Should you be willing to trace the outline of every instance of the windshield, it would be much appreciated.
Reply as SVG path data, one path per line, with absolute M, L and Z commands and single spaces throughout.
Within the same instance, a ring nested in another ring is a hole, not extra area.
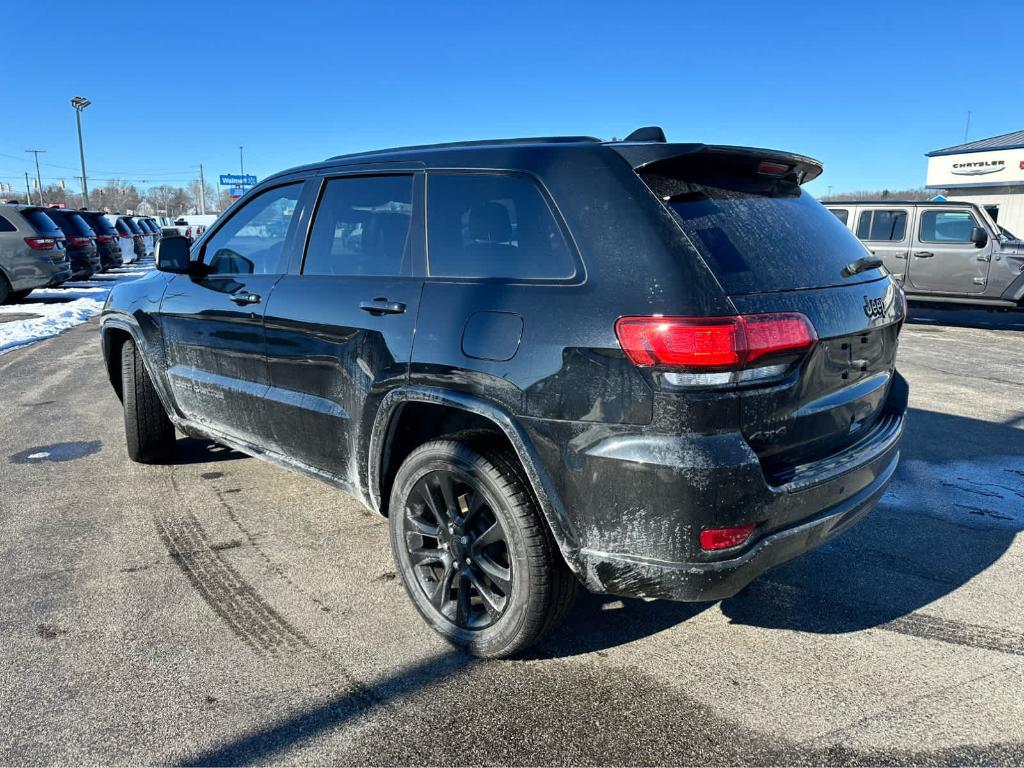
M 1021 238 L 1019 238 L 1007 229 L 1005 227 L 999 226 L 999 230 L 1006 239 L 1017 240 Z

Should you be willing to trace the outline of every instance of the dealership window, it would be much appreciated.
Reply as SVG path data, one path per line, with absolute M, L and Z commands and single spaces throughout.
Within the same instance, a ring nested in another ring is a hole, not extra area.
M 920 241 L 925 242 L 948 243 L 971 243 L 971 230 L 978 225 L 971 213 L 965 211 L 929 210 L 922 213 L 920 231 Z
M 907 212 L 902 210 L 869 210 L 861 213 L 856 234 L 860 239 L 870 241 L 903 241 L 906 232 Z
M 845 225 L 848 223 L 849 213 L 848 209 L 828 209 Z

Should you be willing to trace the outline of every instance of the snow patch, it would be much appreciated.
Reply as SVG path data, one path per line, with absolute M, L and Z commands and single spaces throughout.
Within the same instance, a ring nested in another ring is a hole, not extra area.
M 991 455 L 981 460 L 962 460 L 940 463 L 932 463 L 919 460 L 908 461 L 902 464 L 897 476 L 881 503 L 898 509 L 912 510 L 960 523 L 972 521 L 989 525 L 1013 527 L 1016 531 L 1024 528 L 1024 455 Z
M 89 280 L 70 283 L 58 288 L 42 288 L 34 290 L 27 299 L 19 303 L 0 306 L 0 315 L 30 315 L 26 318 L 0 323 L 0 355 L 10 351 L 56 335 L 70 328 L 85 322 L 101 311 L 111 288 L 117 283 L 130 281 L 150 273 L 152 268 L 137 268 L 130 270 L 112 270 Z

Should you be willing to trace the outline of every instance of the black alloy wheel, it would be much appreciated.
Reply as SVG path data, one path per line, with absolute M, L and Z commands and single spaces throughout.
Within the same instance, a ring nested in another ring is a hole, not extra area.
M 417 584 L 436 609 L 458 627 L 467 630 L 484 629 L 500 619 L 507 608 L 515 576 L 509 556 L 508 535 L 494 513 L 484 491 L 457 470 L 435 470 L 422 476 L 415 485 L 404 510 L 403 521 L 406 544 Z
M 562 556 L 516 456 L 490 434 L 470 432 L 432 441 L 415 448 L 404 460 L 394 477 L 388 508 L 390 538 L 398 576 L 419 613 L 432 628 L 451 643 L 483 658 L 507 658 L 523 651 L 561 623 L 572 603 L 578 583 Z

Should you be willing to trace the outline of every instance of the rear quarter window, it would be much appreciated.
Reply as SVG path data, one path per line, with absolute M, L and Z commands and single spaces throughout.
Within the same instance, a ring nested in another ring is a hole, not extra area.
M 877 209 L 863 211 L 860 215 L 857 228 L 857 235 L 860 239 L 874 242 L 885 241 L 901 241 L 905 239 L 908 215 L 906 210 L 887 210 Z
M 557 280 L 573 278 L 576 274 L 576 263 L 562 230 L 537 183 L 530 177 L 513 174 L 443 173 L 428 173 L 427 210 L 428 248 L 428 273 L 432 277 L 526 280 Z
M 16 231 L 16 227 L 7 219 L 1 216 L 0 217 L 0 232 L 11 232 Z

